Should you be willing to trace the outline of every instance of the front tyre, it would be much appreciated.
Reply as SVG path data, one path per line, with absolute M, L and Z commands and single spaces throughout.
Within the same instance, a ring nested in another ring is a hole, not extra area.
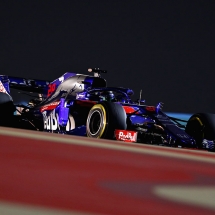
M 185 129 L 186 133 L 187 133 L 195 139 L 198 148 L 203 148 L 203 143 L 202 145 L 203 139 L 212 140 L 214 141 L 215 139 L 215 114 L 205 113 L 198 113 L 193 115 L 192 115 L 188 121 Z
M 114 133 L 115 129 L 120 129 L 125 130 L 127 126 L 126 125 L 126 114 L 123 108 L 120 104 L 112 102 L 108 102 L 104 101 L 93 106 L 89 112 L 87 119 L 86 128 L 86 132 L 88 137 L 99 138 L 113 139 L 114 137 Z

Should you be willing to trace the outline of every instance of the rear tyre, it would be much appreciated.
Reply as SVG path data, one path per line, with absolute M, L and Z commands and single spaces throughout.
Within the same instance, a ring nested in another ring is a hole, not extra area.
M 202 141 L 203 143 L 203 139 L 211 140 L 215 140 L 215 114 L 203 113 L 199 113 L 192 115 L 188 121 L 187 125 L 186 126 L 185 131 L 196 140 L 196 143 L 198 148 L 202 148 L 203 146 Z
M 16 109 L 15 105 L 13 103 L 12 97 L 8 94 L 1 92 L 0 93 L 0 126 L 5 126 L 14 127 L 14 121 L 13 119 L 14 113 Z
M 123 108 L 120 104 L 111 102 L 108 102 L 104 101 L 93 106 L 89 112 L 87 119 L 86 128 L 86 132 L 88 137 L 99 138 L 114 139 L 114 133 L 115 129 L 120 129 L 125 130 L 127 126 L 126 125 L 126 114 Z

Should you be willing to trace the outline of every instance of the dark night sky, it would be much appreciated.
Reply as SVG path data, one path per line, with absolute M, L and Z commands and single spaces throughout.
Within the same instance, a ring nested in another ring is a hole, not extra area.
M 215 112 L 215 97 L 214 93 L 215 83 L 215 30 L 214 26 L 215 20 L 215 1 L 205 0 L 201 1 L 163 0 L 117 0 L 113 1 L 95 0 L 88 1 L 84 0 L 45 0 L 41 1 L 21 0 L 0 0 L 0 74 L 4 74 L 51 80 L 57 78 L 67 71 L 87 74 L 87 67 L 97 67 L 108 70 L 109 73 L 105 75 L 109 86 L 122 86 L 131 88 L 135 91 L 134 99 L 138 98 L 139 90 L 143 89 L 143 97 L 149 105 L 154 105 L 160 101 L 164 102 L 164 111 L 191 112 Z

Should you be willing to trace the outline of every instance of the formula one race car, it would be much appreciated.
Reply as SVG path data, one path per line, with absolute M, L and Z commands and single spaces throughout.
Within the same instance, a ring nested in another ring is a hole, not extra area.
M 101 77 L 101 73 L 106 73 L 106 71 L 97 69 L 88 69 L 89 72 L 94 72 L 94 75 L 87 75 L 72 73 L 66 73 L 59 78 L 51 82 L 49 81 L 22 78 L 0 75 L 0 125 L 11 127 L 51 132 L 64 134 L 85 136 L 93 138 L 103 138 L 119 140 L 130 142 L 136 142 L 150 144 L 154 144 L 177 147 L 190 147 L 206 149 L 214 152 L 215 128 L 215 114 L 199 113 L 195 114 L 183 125 L 184 121 L 176 118 L 170 117 L 162 111 L 162 102 L 158 103 L 156 106 L 146 105 L 141 98 L 141 92 L 139 99 L 135 101 L 130 100 L 133 93 L 131 89 L 119 87 L 107 87 L 105 79 Z M 25 91 L 32 92 L 31 96 L 37 96 L 29 101 L 27 105 L 20 105 L 14 104 L 10 91 L 10 87 L 20 91 Z

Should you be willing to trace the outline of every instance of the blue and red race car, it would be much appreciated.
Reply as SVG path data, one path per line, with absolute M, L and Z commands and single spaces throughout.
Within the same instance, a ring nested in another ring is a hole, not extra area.
M 162 104 L 161 102 L 154 106 L 145 104 L 141 97 L 136 101 L 131 100 L 133 92 L 130 88 L 114 87 L 107 87 L 105 79 L 101 77 L 101 73 L 106 73 L 106 71 L 98 69 L 88 69 L 89 72 L 93 72 L 93 75 L 87 75 L 68 72 L 52 82 L 44 80 L 30 79 L 0 75 L 0 125 L 4 126 L 65 134 L 86 136 L 92 138 L 103 138 L 142 143 L 178 147 L 189 147 L 207 149 L 211 151 L 215 150 L 214 144 L 215 136 L 215 115 L 207 113 L 198 113 L 191 116 L 184 127 L 184 120 L 168 116 L 167 114 L 162 111 Z M 24 105 L 14 104 L 10 91 L 11 88 L 21 91 L 31 92 L 30 96 L 37 96 L 28 101 L 28 105 Z

